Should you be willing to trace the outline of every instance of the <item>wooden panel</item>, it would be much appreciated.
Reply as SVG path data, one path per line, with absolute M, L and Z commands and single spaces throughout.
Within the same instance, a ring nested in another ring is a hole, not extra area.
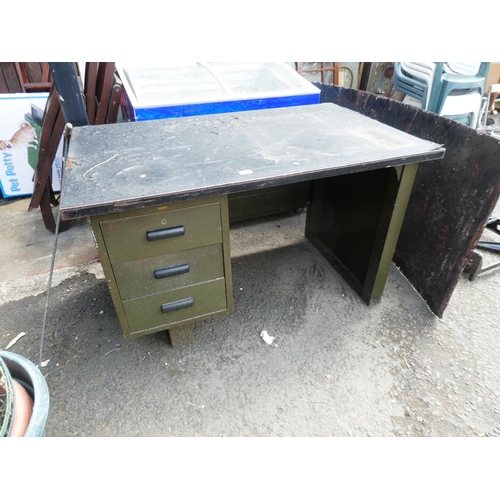
M 22 93 L 23 89 L 17 72 L 15 66 L 14 62 L 2 62 L 0 65 L 3 74 L 4 88 L 3 92 L 8 93 Z
M 4 72 L 4 65 L 8 63 L 0 63 L 0 93 L 9 93 L 9 88 Z
M 52 88 L 52 84 L 49 63 L 47 62 L 27 62 L 23 63 L 17 63 L 23 76 L 23 87 L 26 92 L 48 92 Z
M 23 82 L 42 82 L 42 62 L 27 62 L 21 63 L 23 70 Z
M 86 109 L 88 117 L 89 122 L 90 126 L 95 124 L 96 110 L 96 85 L 98 62 L 87 62 L 85 68 L 85 72 L 84 93 L 86 97 Z
M 99 64 L 96 83 L 96 96 L 98 104 L 97 105 L 95 124 L 102 124 L 106 123 L 110 100 L 113 87 L 115 64 L 111 62 L 101 62 Z
M 437 316 L 442 317 L 462 271 L 468 262 L 490 214 L 498 201 L 500 192 L 500 142 L 492 137 L 434 114 L 395 101 L 359 91 L 331 86 L 318 85 L 322 91 L 321 100 L 336 103 L 426 140 L 443 144 L 447 151 L 444 159 L 438 162 L 431 161 L 420 165 L 394 257 L 394 261 Z
M 43 72 L 46 66 L 48 70 L 48 63 L 36 62 L 4 62 L 0 64 L 0 93 L 13 93 L 36 92 L 48 92 L 52 84 L 49 82 L 50 76 L 47 72 Z

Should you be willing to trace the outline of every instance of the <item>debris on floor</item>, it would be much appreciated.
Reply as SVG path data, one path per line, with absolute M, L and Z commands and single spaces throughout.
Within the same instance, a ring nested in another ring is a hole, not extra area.
M 260 335 L 261 338 L 269 345 L 271 345 L 275 338 L 274 336 L 270 336 L 266 330 L 263 330 Z
M 13 346 L 19 339 L 26 335 L 26 333 L 25 332 L 21 332 L 13 339 L 9 342 L 5 349 L 6 350 Z

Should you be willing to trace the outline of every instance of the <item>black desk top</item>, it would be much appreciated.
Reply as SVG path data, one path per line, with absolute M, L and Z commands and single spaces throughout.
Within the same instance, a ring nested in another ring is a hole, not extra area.
M 445 151 L 440 145 L 417 138 L 350 110 L 330 103 L 324 104 L 181 118 L 74 128 L 69 148 L 67 165 L 64 174 L 60 210 L 63 219 L 69 219 L 253 189 L 442 158 Z

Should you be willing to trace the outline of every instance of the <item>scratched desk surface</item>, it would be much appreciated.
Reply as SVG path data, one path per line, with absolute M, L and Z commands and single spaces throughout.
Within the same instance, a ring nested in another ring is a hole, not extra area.
M 63 182 L 60 210 L 63 220 L 123 210 L 291 183 L 344 174 L 442 158 L 445 151 L 440 145 L 417 138 L 355 112 L 331 103 L 314 105 L 150 121 L 79 127 L 73 130 Z

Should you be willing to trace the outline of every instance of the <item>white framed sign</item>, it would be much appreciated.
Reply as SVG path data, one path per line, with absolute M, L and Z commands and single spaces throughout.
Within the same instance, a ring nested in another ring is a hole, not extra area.
M 38 152 L 43 116 L 49 93 L 23 93 L 21 94 L 0 94 L 0 186 L 4 198 L 33 195 L 33 178 L 38 158 Z M 54 160 L 52 172 L 52 186 L 55 193 L 60 190 L 62 160 L 62 140 L 61 140 Z

